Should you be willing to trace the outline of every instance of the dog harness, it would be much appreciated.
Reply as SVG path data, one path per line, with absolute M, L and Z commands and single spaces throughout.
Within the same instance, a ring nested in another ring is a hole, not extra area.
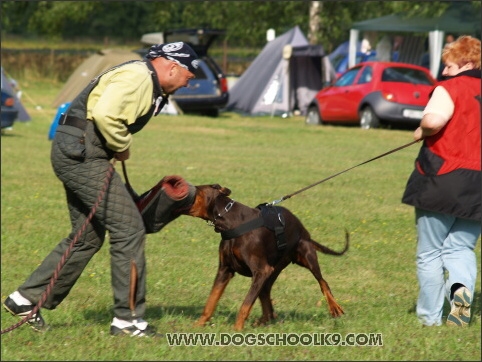
M 274 206 L 270 204 L 261 204 L 255 207 L 262 211 L 261 212 L 260 216 L 245 223 L 231 230 L 221 231 L 221 235 L 223 240 L 236 238 L 248 232 L 260 227 L 265 227 L 274 232 L 276 238 L 278 250 L 282 250 L 286 248 L 286 239 L 284 231 L 285 227 L 285 221 L 283 216 L 279 207 Z

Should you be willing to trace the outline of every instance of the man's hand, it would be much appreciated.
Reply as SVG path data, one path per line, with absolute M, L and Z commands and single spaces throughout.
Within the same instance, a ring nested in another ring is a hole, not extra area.
M 124 161 L 130 158 L 130 153 L 129 149 L 124 150 L 126 151 L 116 153 L 114 154 L 114 158 L 119 161 Z

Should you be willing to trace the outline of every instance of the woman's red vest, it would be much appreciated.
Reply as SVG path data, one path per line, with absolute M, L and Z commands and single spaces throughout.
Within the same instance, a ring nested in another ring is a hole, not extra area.
M 433 211 L 473 220 L 481 221 L 481 190 L 482 186 L 481 167 L 481 71 L 467 71 L 442 82 L 437 83 L 447 90 L 454 103 L 454 114 L 442 130 L 435 135 L 425 138 L 415 163 L 415 168 L 408 181 L 403 197 L 402 202 L 424 210 Z

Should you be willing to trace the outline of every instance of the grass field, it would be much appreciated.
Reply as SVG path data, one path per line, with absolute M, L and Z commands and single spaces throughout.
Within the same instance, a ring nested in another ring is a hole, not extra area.
M 342 258 L 318 254 L 321 270 L 346 315 L 332 320 L 316 281 L 308 271 L 293 264 L 283 271 L 273 289 L 273 299 L 278 318 L 274 324 L 255 328 L 250 325 L 261 313 L 258 302 L 238 339 L 261 333 L 316 336 L 335 335 L 330 341 L 344 340 L 353 334 L 378 336 L 377 346 L 286 345 L 170 346 L 167 340 L 116 338 L 109 336 L 112 303 L 108 241 L 89 264 L 66 300 L 54 311 L 42 311 L 51 328 L 46 334 L 37 334 L 25 325 L 1 336 L 1 359 L 46 361 L 85 360 L 449 360 L 481 360 L 480 267 L 480 241 L 476 249 L 479 267 L 472 323 L 467 329 L 456 329 L 445 326 L 424 329 L 418 322 L 414 312 L 418 289 L 415 264 L 416 235 L 413 209 L 400 201 L 419 146 L 415 145 L 359 167 L 299 194 L 281 203 L 299 217 L 316 240 L 336 250 L 342 249 L 345 228 L 349 230 L 351 239 L 350 251 Z M 178 174 L 194 184 L 217 183 L 231 188 L 233 199 L 252 206 L 278 199 L 331 175 L 411 141 L 412 131 L 379 129 L 366 131 L 355 127 L 307 127 L 302 118 L 241 117 L 228 112 L 217 118 L 190 116 L 158 116 L 136 135 L 127 165 L 130 182 L 139 193 L 149 189 L 165 175 Z M 17 124 L 1 137 L 1 295 L 2 301 L 25 279 L 59 241 L 69 233 L 69 223 L 62 185 L 55 177 L 50 165 L 50 142 L 47 138 L 50 123 L 56 111 L 49 106 L 62 85 L 48 80 L 18 80 L 24 92 L 23 101 L 33 118 L 32 122 Z M 219 235 L 199 219 L 180 217 L 157 234 L 149 235 L 146 248 L 148 267 L 148 306 L 146 319 L 162 333 L 215 333 L 217 337 L 234 335 L 233 326 L 237 312 L 249 288 L 250 280 L 237 275 L 228 286 L 209 325 L 203 328 L 192 326 L 202 311 L 216 272 Z M 19 321 L 1 310 L 2 330 Z

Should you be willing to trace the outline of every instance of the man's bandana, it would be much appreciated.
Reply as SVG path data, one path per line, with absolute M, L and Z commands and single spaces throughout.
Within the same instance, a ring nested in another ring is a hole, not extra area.
M 151 46 L 148 53 L 147 52 L 146 58 L 151 60 L 158 57 L 163 57 L 167 59 L 175 62 L 189 71 L 194 74 L 199 65 L 198 60 L 198 56 L 192 48 L 187 44 L 183 42 L 173 42 L 175 43 L 160 44 Z

